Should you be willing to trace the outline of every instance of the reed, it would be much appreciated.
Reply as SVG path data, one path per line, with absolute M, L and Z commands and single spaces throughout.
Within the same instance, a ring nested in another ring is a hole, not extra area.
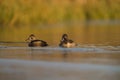
M 11 25 L 9 26 L 18 25 L 23 25 L 40 24 L 54 24 L 59 22 L 76 21 L 96 20 L 102 19 L 100 20 L 120 19 L 120 0 L 0 0 L 0 24 L 3 25 Z
M 53 45 L 59 44 L 59 41 L 63 33 L 68 33 L 74 41 L 78 42 L 79 43 L 91 43 L 91 44 L 95 43 L 101 44 L 99 43 L 106 44 L 119 45 L 120 41 L 119 35 L 120 33 L 119 29 L 119 25 L 97 25 L 79 24 L 75 24 L 76 22 L 78 23 L 81 21 L 85 21 L 94 20 L 92 21 L 99 20 L 119 20 L 120 18 L 120 0 L 0 0 L 0 41 L 25 42 L 25 39 L 32 33 L 36 35 L 40 39 L 44 40 Z

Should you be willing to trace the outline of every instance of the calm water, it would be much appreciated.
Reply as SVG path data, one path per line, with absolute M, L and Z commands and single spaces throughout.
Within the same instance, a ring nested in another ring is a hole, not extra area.
M 52 46 L 46 47 L 40 48 L 42 47 L 35 47 L 33 48 L 27 47 L 27 43 L 0 43 L 0 80 L 119 80 L 120 78 L 120 46 L 105 46 L 101 45 L 97 46 L 93 45 L 80 45 L 74 48 L 61 48 L 57 46 Z
M 0 80 L 120 80 L 120 36 L 119 38 L 120 31 L 120 27 L 119 21 L 117 22 L 88 22 L 84 24 L 85 23 L 79 23 L 58 24 L 49 26 L 45 25 L 37 26 L 20 27 L 12 28 L 6 28 L 0 27 Z M 33 33 L 38 37 L 36 38 L 41 39 L 47 41 L 50 46 L 46 47 L 37 47 L 31 48 L 26 45 L 28 45 L 25 41 L 29 34 L 30 34 Z M 67 33 L 71 39 L 73 39 L 78 45 L 77 47 L 73 48 L 62 48 L 58 47 L 58 46 L 61 36 L 63 33 Z
M 100 45 L 115 46 L 119 46 L 120 44 L 120 39 L 119 35 L 120 33 L 120 21 L 90 21 L 88 22 L 73 22 L 63 23 L 52 25 L 40 25 L 22 26 L 13 26 L 15 27 L 3 26 L 5 27 L 0 26 L 0 42 L 25 42 L 25 40 L 31 33 L 35 34 L 37 38 L 43 40 L 47 41 L 50 46 L 56 46 L 58 45 L 60 40 L 63 33 L 67 33 L 70 39 L 74 40 L 77 43 L 82 45 L 86 44 L 95 45 Z

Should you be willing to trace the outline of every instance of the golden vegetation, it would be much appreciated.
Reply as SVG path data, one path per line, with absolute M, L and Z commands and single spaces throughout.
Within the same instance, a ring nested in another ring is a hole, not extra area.
M 105 44 L 119 45 L 120 41 L 119 35 L 120 33 L 119 29 L 119 25 L 90 25 L 82 23 L 78 24 L 74 23 L 75 22 L 83 21 L 94 20 L 119 20 L 120 18 L 120 0 L 0 0 L 0 41 L 13 41 L 11 42 L 19 41 L 17 42 L 22 41 L 22 42 L 32 33 L 36 35 L 40 39 L 46 40 L 48 43 L 53 44 L 58 44 L 62 34 L 64 33 L 68 33 L 72 39 L 79 43 L 96 43 L 100 44 L 101 43 Z
M 52 24 L 60 22 L 73 21 L 78 21 L 83 20 L 81 21 L 90 20 L 96 20 L 100 19 L 104 20 L 115 19 L 120 19 L 120 0 L 0 0 L 0 24 L 3 25 L 23 25 L 40 24 Z

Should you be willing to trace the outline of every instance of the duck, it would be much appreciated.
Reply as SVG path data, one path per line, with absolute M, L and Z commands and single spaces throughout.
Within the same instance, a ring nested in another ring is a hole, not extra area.
M 42 40 L 36 39 L 36 36 L 33 34 L 29 35 L 29 36 L 25 41 L 29 42 L 28 43 L 28 46 L 31 47 L 43 47 L 48 46 L 47 42 Z
M 74 40 L 69 39 L 67 34 L 63 34 L 61 39 L 60 42 L 59 46 L 61 47 L 68 48 L 74 47 L 78 45 L 73 41 Z

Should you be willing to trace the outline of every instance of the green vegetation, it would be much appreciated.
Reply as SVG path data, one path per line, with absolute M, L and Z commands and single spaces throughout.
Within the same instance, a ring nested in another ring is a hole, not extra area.
M 0 0 L 0 24 L 3 25 L 7 25 L 11 26 L 22 25 L 41 24 L 54 24 L 59 22 L 74 21 L 78 21 L 83 20 L 81 21 L 90 20 L 107 20 L 111 19 L 112 20 L 116 19 L 120 19 L 120 0 Z

